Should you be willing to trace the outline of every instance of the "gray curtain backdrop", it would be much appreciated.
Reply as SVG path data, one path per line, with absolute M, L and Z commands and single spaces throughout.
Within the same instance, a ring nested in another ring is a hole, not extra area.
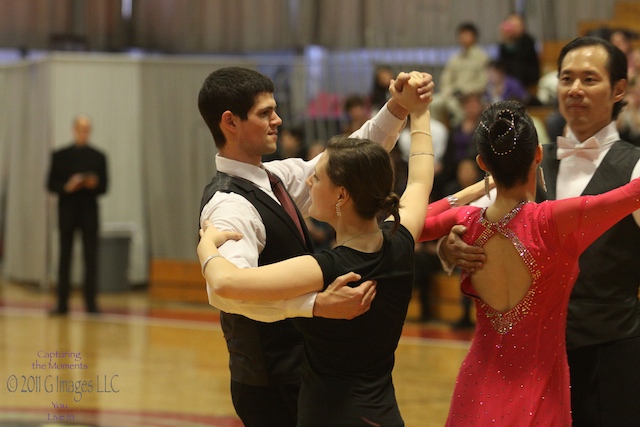
M 74 34 L 84 36 L 92 50 L 117 51 L 131 47 L 167 53 L 226 53 L 295 50 L 312 43 L 332 49 L 378 48 L 407 48 L 455 45 L 455 27 L 462 21 L 473 21 L 479 26 L 483 43 L 498 42 L 498 25 L 507 13 L 517 11 L 525 13 L 529 30 L 540 41 L 573 39 L 581 20 L 604 20 L 613 17 L 614 0 L 313 0 L 132 0 L 133 12 L 130 18 L 121 16 L 121 0 L 0 0 L 0 47 L 49 48 L 53 34 Z M 640 0 L 624 0 L 632 3 Z
M 196 59 L 190 60 L 146 60 L 142 65 L 141 87 L 143 107 L 142 112 L 144 155 L 143 161 L 145 186 L 144 200 L 147 206 L 149 238 L 154 258 L 195 259 L 195 249 L 198 238 L 198 210 L 202 191 L 215 172 L 213 157 L 216 151 L 213 140 L 197 109 L 197 98 L 199 89 L 207 75 L 215 69 L 225 65 L 225 60 L 214 63 Z M 230 60 L 226 65 L 252 65 Z
M 48 202 L 43 186 L 42 171 L 48 160 L 49 143 L 51 139 L 49 97 L 49 64 L 45 61 L 35 61 L 30 63 L 26 62 L 0 68 L 0 151 L 0 196 L 2 201 L 3 239 L 3 255 L 4 269 L 11 272 L 17 277 L 43 284 L 47 282 L 48 236 Z

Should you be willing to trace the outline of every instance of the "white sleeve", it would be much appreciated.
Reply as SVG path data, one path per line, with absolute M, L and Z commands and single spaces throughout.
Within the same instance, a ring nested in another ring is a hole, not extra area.
M 264 248 L 266 240 L 266 231 L 261 218 L 256 208 L 242 196 L 232 193 L 217 192 L 205 206 L 201 214 L 200 225 L 208 219 L 218 228 L 222 230 L 231 230 L 241 232 L 244 237 L 237 241 L 228 241 L 219 248 L 220 253 L 228 260 L 240 268 L 248 268 L 257 267 L 259 255 Z M 207 291 L 209 303 L 222 311 L 229 313 L 240 314 L 253 319 L 266 322 L 273 322 L 292 317 L 312 317 L 316 293 L 309 294 L 288 300 L 270 301 L 266 302 L 233 300 L 222 298 L 215 294 L 207 283 Z
M 273 301 L 256 301 L 232 300 L 221 298 L 210 290 L 212 289 L 207 285 L 207 291 L 210 304 L 215 307 L 226 313 L 239 314 L 254 320 L 269 323 L 276 322 L 287 318 L 302 317 L 313 317 L 313 309 L 317 293 L 311 293 L 287 300 Z
M 455 269 L 455 265 L 450 265 L 440 254 L 440 250 L 442 243 L 447 237 L 448 236 L 444 236 L 437 241 L 436 248 L 436 253 L 441 263 L 441 265 L 444 271 L 447 275 L 451 275 Z
M 354 132 L 350 137 L 359 138 L 367 138 L 374 142 L 383 145 L 389 152 L 394 147 L 398 138 L 399 134 L 407 121 L 399 119 L 390 112 L 385 104 L 375 116 L 364 123 L 362 127 Z

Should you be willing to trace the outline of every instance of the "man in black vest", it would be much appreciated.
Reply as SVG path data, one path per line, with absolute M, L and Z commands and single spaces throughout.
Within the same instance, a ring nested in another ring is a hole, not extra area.
M 63 315 L 67 313 L 70 287 L 71 258 L 75 231 L 79 229 L 82 235 L 84 258 L 84 295 L 86 312 L 99 313 L 96 301 L 97 289 L 97 276 L 99 215 L 97 198 L 107 191 L 107 164 L 105 155 L 89 145 L 92 125 L 88 116 L 77 116 L 73 122 L 74 143 L 69 146 L 56 151 L 52 155 L 47 187 L 49 191 L 58 195 L 59 247 L 59 264 L 57 290 L 57 305 L 50 313 L 54 315 Z
M 640 286 L 640 210 L 621 221 L 592 244 L 579 259 L 580 272 L 569 301 L 567 324 L 567 347 L 570 370 L 573 426 L 636 426 L 640 421 L 640 302 L 637 297 Z M 627 62 L 623 53 L 606 40 L 582 36 L 563 47 L 558 60 L 559 81 L 558 94 L 560 112 L 568 124 L 564 137 L 559 137 L 557 142 L 544 147 L 543 167 L 548 191 L 539 190 L 539 198 L 560 199 L 582 195 L 595 195 L 623 185 L 640 175 L 640 149 L 620 139 L 615 121 L 622 107 L 627 83 Z M 452 232 L 441 247 L 441 255 L 451 263 L 472 269 L 481 268 L 484 259 L 481 248 L 467 246 Z
M 205 81 L 199 94 L 198 107 L 212 134 L 219 153 L 216 157 L 217 173 L 204 192 L 201 205 L 200 224 L 209 219 L 218 229 L 239 231 L 243 239 L 226 242 L 219 250 L 226 258 L 242 268 L 264 265 L 312 252 L 311 242 L 303 217 L 308 209 L 310 201 L 306 179 L 312 175 L 319 156 L 312 160 L 292 159 L 262 163 L 262 156 L 276 151 L 277 131 L 282 122 L 275 110 L 274 83 L 267 77 L 250 69 L 231 67 L 212 72 Z M 291 300 L 255 303 L 222 299 L 207 288 L 210 303 L 221 310 L 221 323 L 230 355 L 231 391 L 234 408 L 246 426 L 295 426 L 302 357 L 302 338 L 289 318 L 313 316 L 350 319 L 368 310 L 375 291 L 373 284 L 367 282 L 355 288 L 344 286 L 347 280 L 354 281 L 354 275 L 337 280 L 323 293 L 306 295 Z M 389 150 L 393 147 L 408 112 L 392 99 L 377 115 L 354 134 L 380 142 Z M 433 84 L 428 78 L 420 89 L 425 97 L 431 97 Z

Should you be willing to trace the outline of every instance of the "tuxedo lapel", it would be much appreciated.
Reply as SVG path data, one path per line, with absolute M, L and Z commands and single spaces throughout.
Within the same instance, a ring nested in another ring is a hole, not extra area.
M 583 195 L 593 195 L 600 194 L 618 187 L 615 183 L 619 181 L 619 175 L 622 163 L 628 160 L 629 154 L 621 140 L 612 145 L 593 175 L 582 194 Z M 630 182 L 631 177 L 627 178 Z
M 544 172 L 547 189 L 546 192 L 538 186 L 538 194 L 537 199 L 538 201 L 549 200 L 555 200 L 557 192 L 557 180 L 560 162 L 556 157 L 557 145 L 554 143 L 544 145 L 542 167 Z

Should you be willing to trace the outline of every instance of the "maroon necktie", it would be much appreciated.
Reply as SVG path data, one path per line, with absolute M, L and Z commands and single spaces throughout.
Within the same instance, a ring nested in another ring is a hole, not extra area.
M 304 242 L 305 240 L 304 233 L 295 207 L 290 197 L 286 191 L 280 179 L 268 171 L 267 172 L 272 189 L 272 190 L 284 209 L 291 218 L 296 226 Z

